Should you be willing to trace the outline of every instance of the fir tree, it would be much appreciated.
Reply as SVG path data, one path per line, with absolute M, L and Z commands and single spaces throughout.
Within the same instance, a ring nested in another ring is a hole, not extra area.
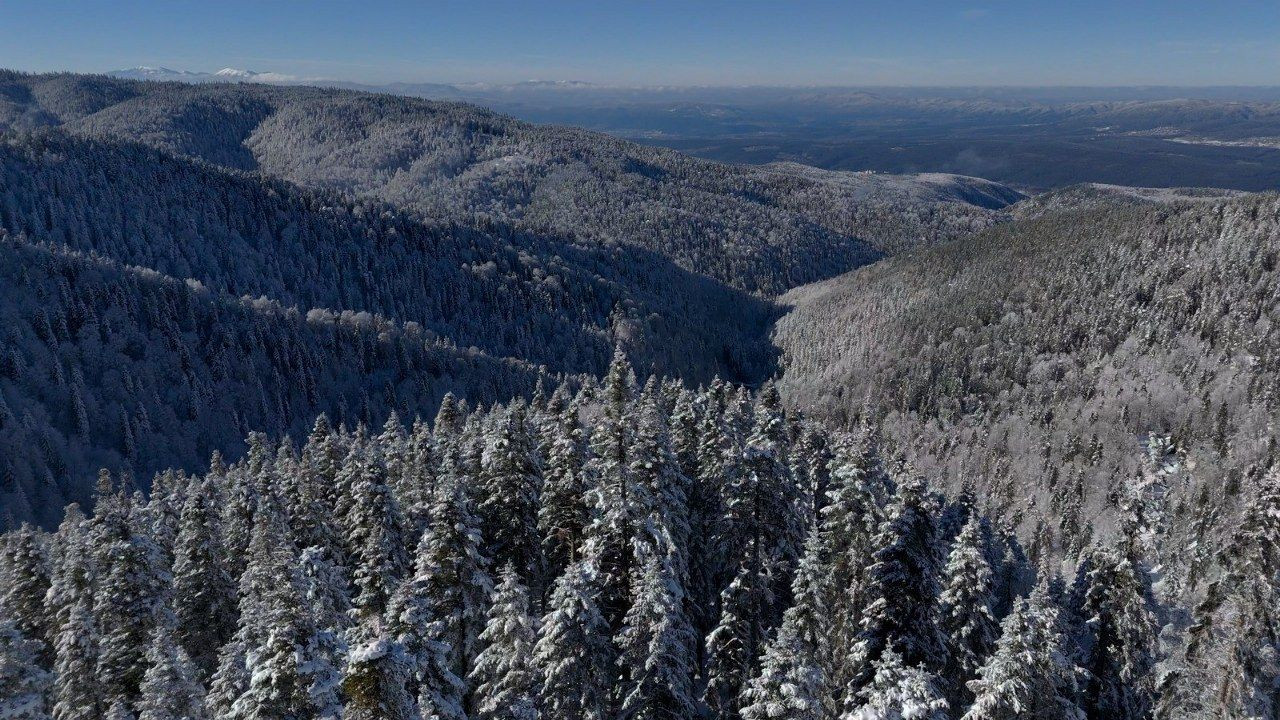
M 474 708 L 471 716 L 477 720 L 535 720 L 538 716 L 535 703 L 537 684 L 533 655 L 537 637 L 537 627 L 531 615 L 528 591 L 521 583 L 513 567 L 507 566 L 502 570 L 500 582 L 495 592 L 485 629 L 479 638 L 482 649 L 477 656 L 468 679 L 473 688 Z
M 541 675 L 538 693 L 538 704 L 545 717 L 561 720 L 602 720 L 608 716 L 608 698 L 612 696 L 614 653 L 608 625 L 597 603 L 599 580 L 589 561 L 580 561 L 571 565 L 556 582 L 550 598 L 549 611 L 542 621 L 539 638 L 534 651 L 535 664 Z
M 537 518 L 542 480 L 523 404 L 518 403 L 503 414 L 493 435 L 487 443 L 484 472 L 481 478 L 482 495 L 477 511 L 488 550 L 486 554 L 498 565 L 512 564 L 529 584 L 536 588 L 542 583 L 542 562 Z
M 147 655 L 149 666 L 142 682 L 140 698 L 137 704 L 138 720 L 204 720 L 207 716 L 205 710 L 205 694 L 197 676 L 197 670 L 168 627 L 162 624 L 157 627 Z
M 95 720 L 103 715 L 105 709 L 103 688 L 96 675 L 99 637 L 87 591 L 74 602 L 56 640 L 56 659 L 52 717 L 56 720 Z
M 0 718 L 19 720 L 48 720 L 48 695 L 52 679 L 51 675 L 39 666 L 39 657 L 43 649 L 41 641 L 27 639 L 12 618 L 0 618 Z
M 414 700 L 406 687 L 411 671 L 411 664 L 402 645 L 385 631 L 378 619 L 374 618 L 361 625 L 360 638 L 353 644 L 342 682 L 343 694 L 346 698 L 345 711 L 342 716 L 346 720 L 416 720 L 420 717 Z
M 53 657 L 52 650 L 54 620 L 46 603 L 46 596 L 50 587 L 50 567 L 38 533 L 25 524 L 6 538 L 3 579 L 5 588 L 0 596 L 0 607 L 13 621 L 28 641 L 37 643 L 39 648 L 38 661 L 43 669 L 50 669 Z
M 235 586 L 225 566 L 226 551 L 222 543 L 221 520 L 214 507 L 215 499 L 210 482 L 195 482 L 183 505 L 176 540 L 173 580 L 174 611 L 177 621 L 177 639 L 195 665 L 200 677 L 209 677 L 216 667 L 218 649 L 229 640 L 235 630 L 237 617 Z
M 843 720 L 949 720 L 948 703 L 937 685 L 936 678 L 929 672 L 917 666 L 904 666 L 902 657 L 892 648 L 887 648 L 876 662 L 874 676 L 870 684 L 858 693 L 854 709 L 843 716 Z
M 575 403 L 570 403 L 546 432 L 550 436 L 538 517 L 538 528 L 541 535 L 541 543 L 549 577 L 558 577 L 568 564 L 580 558 L 588 519 L 587 490 L 585 479 L 585 452 L 583 446 L 583 432 L 579 418 L 579 409 Z
M 623 676 L 619 694 L 621 698 L 619 717 L 640 720 L 674 720 L 693 717 L 696 713 L 689 663 L 694 636 L 684 612 L 680 581 L 668 558 L 649 554 L 643 572 L 638 578 L 634 601 L 627 615 L 617 641 L 620 652 L 618 660 Z
M 952 707 L 966 707 L 970 700 L 966 683 L 975 676 L 994 646 L 998 633 L 998 628 L 992 612 L 992 572 L 982 552 L 979 517 L 972 514 L 955 540 L 943 572 L 943 586 L 938 602 L 938 625 L 945 641 L 946 655 L 943 677 Z
M 353 582 L 356 592 L 353 602 L 359 611 L 367 617 L 385 612 L 387 602 L 404 575 L 408 560 L 404 547 L 404 524 L 399 509 L 385 480 L 385 472 L 373 451 L 353 450 L 345 460 L 343 472 L 352 476 L 350 489 L 352 506 L 346 518 L 346 545 L 353 564 Z

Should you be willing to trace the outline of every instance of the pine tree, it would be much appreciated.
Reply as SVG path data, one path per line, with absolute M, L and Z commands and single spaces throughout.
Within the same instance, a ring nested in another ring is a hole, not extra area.
M 643 572 L 638 578 L 634 601 L 625 619 L 623 628 L 618 637 L 619 661 L 623 676 L 620 692 L 621 702 L 619 717 L 640 720 L 675 720 L 694 717 L 696 713 L 689 663 L 694 636 L 684 612 L 680 581 L 668 558 L 649 554 Z
M 690 526 L 687 498 L 687 479 L 681 472 L 678 461 L 672 448 L 667 424 L 655 395 L 643 397 L 640 403 L 630 465 L 630 474 L 648 502 L 648 516 L 644 531 L 636 541 L 650 546 L 648 552 L 663 554 L 674 573 L 672 581 L 679 584 L 681 597 L 688 580 L 688 549 Z
M 138 720 L 202 720 L 206 719 L 204 690 L 199 681 L 195 667 L 168 627 L 162 624 L 157 626 L 147 657 L 150 666 L 146 672 L 141 687 L 141 695 L 137 704 Z
M 933 606 L 938 594 L 939 555 L 933 518 L 936 514 L 929 501 L 923 480 L 909 475 L 902 480 L 873 541 L 872 564 L 866 570 L 865 604 L 856 641 L 850 653 L 849 662 L 853 677 L 847 690 L 852 696 L 869 681 L 873 666 L 885 650 L 892 647 L 905 665 L 932 668 L 944 657 L 944 646 L 933 618 Z
M 587 541 L 585 553 L 599 573 L 599 606 L 613 630 L 619 629 L 629 604 L 630 581 L 635 565 L 634 539 L 646 516 L 649 502 L 630 472 L 630 452 L 634 437 L 634 419 L 631 414 L 634 378 L 630 367 L 620 348 L 615 355 L 603 384 L 603 413 L 591 436 L 592 457 L 588 467 L 595 485 L 590 496 L 593 516 L 586 532 Z
M 478 652 L 478 638 L 484 627 L 492 582 L 488 574 L 488 561 L 481 553 L 478 522 L 472 512 L 464 481 L 457 473 L 454 459 L 449 459 L 430 514 L 431 522 L 418 545 L 413 577 L 404 583 L 393 598 L 388 612 L 389 630 L 404 646 L 415 666 L 421 669 L 436 650 L 436 645 L 443 645 L 447 668 L 457 678 L 463 677 Z
M 353 645 L 342 682 L 342 688 L 346 701 L 342 717 L 346 720 L 417 720 L 420 716 L 414 700 L 406 686 L 411 670 L 411 663 L 402 645 L 385 631 L 376 617 L 362 624 L 359 631 L 360 637 Z
M 200 677 L 206 678 L 216 669 L 217 652 L 235 632 L 237 613 L 235 586 L 225 564 L 226 551 L 222 541 L 221 519 L 215 509 L 215 498 L 211 484 L 207 482 L 195 482 L 183 505 L 176 540 L 173 580 L 174 612 L 177 619 L 177 639 L 194 664 Z
M 105 711 L 103 688 L 96 675 L 99 639 L 89 595 L 86 591 L 73 604 L 56 640 L 56 659 L 52 717 L 56 720 L 97 720 Z
M 742 692 L 749 680 L 767 634 L 765 615 L 772 599 L 768 592 L 768 585 L 760 580 L 770 574 L 769 567 L 755 568 L 744 562 L 735 578 L 721 594 L 719 622 L 706 638 L 707 670 L 703 700 L 717 718 L 736 718 L 743 697 Z
M 966 707 L 971 700 L 966 684 L 976 673 L 992 650 L 998 635 L 998 628 L 992 612 L 992 572 L 982 552 L 979 517 L 972 513 L 955 540 L 943 572 L 943 586 L 938 602 L 938 625 L 945 641 L 946 659 L 942 677 L 952 707 Z
M 819 532 L 811 532 L 806 541 L 806 548 L 793 583 L 794 604 L 785 612 L 781 626 L 761 657 L 761 668 L 743 692 L 742 720 L 818 720 L 835 714 L 836 704 L 829 698 L 828 681 L 833 672 L 823 667 L 823 659 L 829 652 L 832 609 L 825 601 L 830 595 L 828 587 L 830 582 L 825 539 Z
M 46 720 L 50 717 L 48 713 L 48 695 L 52 679 L 51 675 L 39 666 L 39 657 L 43 649 L 42 642 L 27 639 L 14 620 L 4 616 L 0 621 L 0 718 L 16 720 Z
M 579 409 L 576 404 L 570 403 L 546 432 L 550 437 L 538 517 L 538 526 L 543 554 L 546 559 L 548 577 L 558 577 L 569 564 L 580 558 L 588 519 L 587 490 L 585 479 L 585 451 L 583 445 L 583 432 L 579 418 Z
M 244 648 L 244 672 L 249 680 L 243 692 L 234 702 L 228 716 L 240 720 L 263 720 L 280 717 L 315 718 L 338 717 L 337 696 L 338 675 L 330 658 L 325 656 L 321 637 L 305 597 L 294 548 L 289 540 L 280 503 L 270 494 L 261 499 L 250 546 L 248 564 L 240 587 L 242 621 L 239 638 Z M 215 678 L 214 686 L 234 686 L 237 681 L 234 658 L 226 658 L 228 671 Z
M 1043 580 L 1029 600 L 1020 600 L 1001 625 L 1001 633 L 995 649 L 978 672 L 978 678 L 969 682 L 968 687 L 975 698 L 962 720 L 1017 720 L 1021 718 L 1034 718 L 1046 720 L 1084 720 L 1084 714 L 1077 704 L 1077 671 L 1070 658 L 1057 609 L 1048 591 L 1047 583 Z
M 486 555 L 499 565 L 513 564 L 528 583 L 536 589 L 542 582 L 541 539 L 537 529 L 537 518 L 542 480 L 523 404 L 518 402 L 503 414 L 494 433 L 487 442 L 484 472 L 481 478 L 482 495 L 477 510 L 487 548 Z
M 485 629 L 478 639 L 482 648 L 476 658 L 468 679 L 473 688 L 474 710 L 471 715 L 476 720 L 536 720 L 538 715 L 535 703 L 537 680 L 533 658 L 537 635 L 536 624 L 530 614 L 529 594 L 512 566 L 507 566 L 503 570 L 495 593 Z
M 580 561 L 571 565 L 556 582 L 550 600 L 549 611 L 542 621 L 539 638 L 534 651 L 535 664 L 541 675 L 537 702 L 545 717 L 560 720 L 602 720 L 608 716 L 608 698 L 612 696 L 614 653 L 609 628 L 596 600 L 600 580 L 588 561 Z
M 206 701 L 210 716 L 221 719 L 233 717 L 235 703 L 249 688 L 249 678 L 246 655 L 247 651 L 245 638 L 248 634 L 247 628 L 242 627 L 233 639 L 220 648 L 218 655 L 218 666 L 210 681 Z
M 1085 714 L 1091 718 L 1114 718 L 1118 720 L 1134 720 L 1148 716 L 1154 704 L 1154 668 L 1156 647 L 1155 620 L 1150 608 L 1150 592 L 1141 570 L 1120 551 L 1108 548 L 1096 548 L 1090 555 L 1072 593 L 1076 600 L 1073 610 L 1084 622 L 1077 635 L 1080 648 L 1080 664 L 1087 672 L 1083 693 Z
M 346 545 L 353 564 L 353 582 L 356 592 L 353 602 L 359 611 L 367 617 L 385 612 L 387 602 L 404 575 L 408 560 L 404 547 L 404 525 L 402 516 L 386 482 L 385 473 L 373 451 L 353 449 L 344 462 L 343 474 L 351 474 L 351 511 L 346 517 Z
M 102 526 L 100 568 L 102 576 L 94 592 L 94 614 L 101 634 L 97 673 L 104 689 L 104 702 L 109 706 L 118 702 L 132 708 L 147 667 L 146 652 L 156 622 L 165 620 L 169 574 L 162 569 L 159 553 L 151 540 L 131 523 L 123 500 L 113 500 L 114 507 L 99 515 Z
M 902 657 L 892 648 L 887 648 L 876 662 L 874 676 L 870 684 L 858 693 L 854 709 L 843 716 L 843 720 L 949 720 L 948 704 L 937 684 L 936 678 L 929 672 L 917 666 L 904 666 Z
M 53 658 L 52 647 L 54 620 L 46 603 L 46 596 L 50 587 L 50 570 L 48 560 L 38 534 L 29 525 L 25 524 L 6 537 L 3 580 L 5 588 L 0 596 L 0 608 L 12 619 L 27 641 L 38 643 L 38 663 L 46 670 L 51 668 Z

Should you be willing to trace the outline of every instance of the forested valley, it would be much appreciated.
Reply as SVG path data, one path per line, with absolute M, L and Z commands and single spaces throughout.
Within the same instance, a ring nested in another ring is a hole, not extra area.
M 829 172 L 792 164 L 730 167 L 579 130 L 531 125 L 467 105 L 315 88 L 132 82 L 92 75 L 0 73 L 0 597 L 0 718 L 150 720 L 219 718 L 574 719 L 1268 718 L 1280 711 L 1280 459 L 1277 448 L 1280 202 L 1274 194 L 1083 185 L 1031 197 L 977 177 Z

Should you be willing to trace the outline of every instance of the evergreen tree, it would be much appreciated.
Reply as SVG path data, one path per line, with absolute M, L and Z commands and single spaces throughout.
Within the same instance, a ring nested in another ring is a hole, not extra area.
M 948 703 L 938 687 L 936 679 L 931 673 L 917 666 L 904 666 L 902 657 L 892 648 L 886 648 L 875 664 L 875 672 L 871 683 L 858 693 L 854 709 L 843 716 L 843 720 L 949 720 Z
M 226 551 L 222 542 L 221 519 L 215 509 L 215 498 L 210 482 L 194 482 L 183 505 L 177 534 L 173 575 L 173 607 L 177 622 L 177 639 L 194 664 L 200 677 L 208 677 L 216 668 L 218 651 L 235 632 L 237 616 L 235 585 L 226 568 Z
M 485 629 L 479 638 L 482 649 L 476 658 L 468 679 L 473 688 L 474 710 L 471 715 L 476 720 L 536 720 L 538 715 L 535 703 L 537 684 L 533 655 L 537 637 L 536 625 L 530 613 L 529 595 L 514 569 L 509 564 L 503 571 L 495 593 Z
M 205 694 L 197 676 L 197 670 L 169 628 L 162 624 L 157 627 L 147 655 L 149 666 L 142 682 L 140 699 L 137 704 L 138 720 L 204 720 L 207 716 L 205 709 Z
M 39 666 L 39 657 L 43 649 L 41 641 L 27 639 L 13 619 L 3 616 L 0 620 L 0 718 L 19 720 L 48 720 L 48 695 L 52 679 L 51 675 Z
M 1090 718 L 1113 718 L 1117 720 L 1134 720 L 1147 717 L 1154 706 L 1154 670 L 1156 646 L 1155 621 L 1150 608 L 1150 592 L 1142 573 L 1127 556 L 1115 549 L 1097 548 L 1092 552 L 1073 593 L 1077 599 L 1075 613 L 1084 621 L 1077 637 L 1081 655 L 1080 664 L 1087 672 L 1083 693 L 1085 714 Z
M 478 522 L 472 512 L 464 481 L 457 473 L 454 461 L 449 460 L 430 514 L 431 522 L 418 545 L 413 576 L 396 592 L 388 612 L 389 630 L 404 647 L 420 672 L 442 645 L 447 669 L 458 678 L 463 678 L 478 651 L 478 638 L 484 628 L 489 596 L 492 590 L 492 582 L 487 572 L 488 561 L 481 553 Z
M 360 625 L 360 639 L 353 643 L 342 682 L 343 694 L 346 698 L 345 711 L 342 716 L 346 720 L 417 720 L 420 716 L 415 702 L 406 686 L 411 670 L 411 664 L 402 645 L 384 630 L 376 617 Z
M 402 515 L 386 482 L 385 472 L 373 451 L 353 449 L 344 462 L 342 474 L 351 476 L 350 490 L 352 506 L 346 518 L 346 545 L 353 564 L 353 582 L 356 592 L 353 602 L 359 611 L 367 617 L 385 612 L 387 602 L 404 575 L 408 560 L 404 547 L 404 525 Z
M 945 656 L 943 641 L 934 622 L 933 607 L 938 594 L 939 555 L 934 524 L 935 510 L 931 505 L 922 479 L 908 475 L 902 481 L 873 542 L 872 564 L 867 569 L 864 610 L 861 616 L 859 631 L 848 661 L 853 675 L 847 691 L 854 696 L 871 678 L 872 668 L 886 649 L 892 647 L 907 666 L 936 667 Z
M 992 573 L 981 548 L 980 522 L 977 514 L 972 514 L 955 540 L 943 572 L 943 585 L 938 604 L 938 625 L 945 641 L 946 659 L 942 677 L 952 707 L 966 707 L 971 700 L 965 683 L 973 678 L 990 653 L 998 636 L 998 628 L 992 612 Z
M 583 432 L 576 403 L 570 403 L 546 432 L 550 436 L 538 517 L 538 526 L 543 554 L 546 559 L 548 577 L 558 577 L 569 564 L 580 558 L 588 519 L 587 492 L 585 473 L 585 451 L 583 445 Z
M 35 642 L 39 648 L 38 660 L 42 668 L 50 669 L 53 661 L 52 646 L 54 620 L 46 603 L 46 596 L 50 587 L 50 568 L 42 543 L 36 531 L 26 524 L 6 537 L 3 580 L 5 588 L 0 596 L 0 609 L 13 620 L 18 629 L 29 642 Z
M 793 583 L 794 604 L 785 612 L 781 626 L 761 658 L 761 668 L 743 693 L 742 720 L 812 720 L 835 715 L 836 705 L 829 697 L 828 682 L 833 672 L 823 667 L 823 659 L 829 652 L 832 612 L 824 600 L 830 596 L 826 540 L 821 533 L 811 532 L 807 539 L 804 553 Z
M 245 636 L 249 635 L 246 628 L 242 627 L 233 639 L 220 648 L 218 655 L 218 668 L 210 679 L 206 703 L 210 715 L 215 718 L 228 718 L 233 717 L 235 703 L 249 688 L 249 678 L 246 655 L 247 654 Z
M 89 596 L 86 592 L 74 602 L 56 640 L 56 658 L 52 717 L 56 720 L 95 720 L 103 715 L 106 708 L 104 701 L 104 689 L 96 676 L 99 639 Z
M 503 413 L 493 434 L 487 443 L 484 472 L 481 478 L 482 495 L 477 512 L 481 520 L 482 536 L 486 542 L 488 556 L 498 565 L 512 564 L 530 585 L 536 588 L 542 583 L 541 539 L 537 529 L 537 518 L 542 480 L 536 455 L 523 404 L 518 403 Z
M 580 561 L 571 565 L 556 582 L 550 598 L 549 611 L 542 621 L 539 636 L 534 652 L 535 664 L 541 675 L 538 693 L 538 704 L 545 717 L 560 720 L 602 720 L 608 716 L 608 698 L 612 696 L 614 653 L 608 625 L 596 601 L 600 580 L 589 561 Z
M 696 716 L 696 707 L 691 682 L 692 674 L 689 664 L 694 637 L 684 612 L 680 582 L 669 559 L 649 554 L 643 572 L 638 578 L 634 601 L 625 619 L 623 628 L 618 637 L 619 661 L 623 677 L 619 694 L 621 698 L 619 717 L 640 720 L 676 720 Z
M 1084 720 L 1084 714 L 1077 704 L 1077 670 L 1071 660 L 1056 606 L 1049 594 L 1046 582 L 1042 581 L 1029 600 L 1020 600 L 1001 625 L 1001 633 L 995 649 L 978 672 L 978 678 L 967 683 L 974 699 L 962 720 L 1017 720 L 1021 718 L 1034 718 L 1046 720 Z

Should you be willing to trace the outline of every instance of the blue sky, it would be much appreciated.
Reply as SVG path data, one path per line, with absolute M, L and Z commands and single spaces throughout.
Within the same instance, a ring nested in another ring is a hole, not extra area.
M 0 67 L 28 70 L 102 71 L 145 64 L 208 72 L 228 66 L 307 77 L 365 81 L 503 82 L 534 79 L 567 79 L 609 84 L 991 85 L 1280 84 L 1280 2 L 1111 0 L 929 1 L 653 2 L 526 0 L 522 2 L 412 2 L 408 0 L 364 0 L 299 2 L 226 0 L 191 2 L 0 0 Z

